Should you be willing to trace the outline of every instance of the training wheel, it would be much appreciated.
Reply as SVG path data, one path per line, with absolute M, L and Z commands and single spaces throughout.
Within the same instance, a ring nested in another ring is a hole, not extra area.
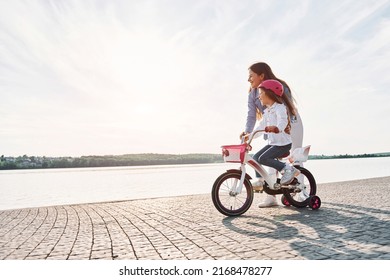
M 286 195 L 282 195 L 281 197 L 281 201 L 283 205 L 287 206 L 291 206 L 290 202 L 289 202 L 285 196 Z
M 314 210 L 315 210 L 319 209 L 321 205 L 321 201 L 319 197 L 315 195 L 311 197 L 309 203 L 309 207 Z

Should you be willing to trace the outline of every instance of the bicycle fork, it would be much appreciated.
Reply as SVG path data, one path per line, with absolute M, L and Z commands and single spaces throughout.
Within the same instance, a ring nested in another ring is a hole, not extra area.
M 234 181 L 231 191 L 231 195 L 236 195 L 241 193 L 242 191 L 242 189 L 246 175 L 246 169 L 245 164 L 241 164 L 240 171 L 241 169 L 241 175 L 240 180 L 236 179 Z

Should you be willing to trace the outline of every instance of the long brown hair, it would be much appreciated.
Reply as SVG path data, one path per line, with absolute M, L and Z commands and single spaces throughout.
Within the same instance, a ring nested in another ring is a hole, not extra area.
M 291 89 L 290 88 L 286 82 L 276 77 L 271 68 L 267 63 L 263 62 L 259 62 L 250 66 L 249 69 L 258 75 L 264 74 L 264 80 L 266 80 L 273 79 L 278 81 L 283 84 L 282 85 L 288 89 L 290 93 L 291 93 Z M 291 99 L 290 101 L 289 97 L 284 94 L 283 95 L 283 103 L 287 106 L 288 112 L 289 114 L 296 115 L 295 99 L 293 98 L 292 93 L 291 95 Z M 261 111 L 257 108 L 256 107 L 257 113 L 257 119 L 261 119 L 262 115 Z

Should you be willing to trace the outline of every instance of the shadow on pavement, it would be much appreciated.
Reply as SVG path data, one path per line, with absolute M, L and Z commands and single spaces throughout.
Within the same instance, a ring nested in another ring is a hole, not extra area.
M 390 259 L 390 211 L 373 208 L 335 203 L 326 203 L 321 209 L 314 211 L 307 208 L 283 208 L 283 214 L 266 216 L 259 211 L 259 216 L 249 215 L 238 217 L 228 217 L 223 219 L 222 224 L 229 229 L 241 234 L 254 237 L 288 241 L 291 248 L 307 259 Z

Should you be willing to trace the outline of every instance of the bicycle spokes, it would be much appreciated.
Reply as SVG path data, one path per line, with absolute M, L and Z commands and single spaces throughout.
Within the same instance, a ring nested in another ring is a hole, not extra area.
M 218 178 L 214 184 L 212 192 L 212 196 L 213 202 L 217 209 L 223 214 L 230 216 L 240 215 L 248 210 L 253 200 L 253 192 L 250 184 L 248 180 L 245 180 L 244 185 L 240 193 L 236 192 L 240 181 L 240 174 L 236 173 L 230 173 L 228 172 L 223 174 Z

